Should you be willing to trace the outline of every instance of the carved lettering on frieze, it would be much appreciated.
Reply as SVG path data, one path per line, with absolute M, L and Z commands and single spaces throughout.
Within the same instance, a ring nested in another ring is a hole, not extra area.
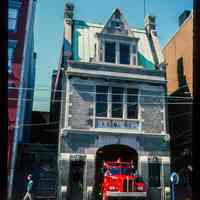
M 133 121 L 119 120 L 103 119 L 96 119 L 96 128 L 112 128 L 127 129 L 138 129 L 139 127 L 139 122 L 137 121 Z

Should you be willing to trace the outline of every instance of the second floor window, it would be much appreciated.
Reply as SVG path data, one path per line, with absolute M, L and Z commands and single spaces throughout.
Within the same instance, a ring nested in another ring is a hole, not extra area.
M 130 88 L 115 87 L 101 86 L 96 86 L 96 117 L 116 118 L 131 119 L 138 119 L 138 89 Z
M 17 20 L 18 10 L 17 8 L 9 8 L 8 11 L 8 27 L 9 31 L 16 31 Z
M 123 116 L 123 88 L 117 87 L 112 87 L 112 117 L 115 118 L 122 118 Z
M 108 98 L 108 87 L 106 86 L 97 86 L 96 89 L 96 116 L 99 117 L 107 117 L 107 108 L 108 102 L 107 104 Z
M 137 95 L 138 91 L 136 89 L 128 88 L 127 91 L 127 118 L 128 118 L 132 119 L 137 118 L 138 112 L 138 93 Z
M 104 60 L 105 62 L 114 63 L 116 62 L 116 47 L 115 42 L 107 42 L 109 41 L 105 42 L 105 56 Z

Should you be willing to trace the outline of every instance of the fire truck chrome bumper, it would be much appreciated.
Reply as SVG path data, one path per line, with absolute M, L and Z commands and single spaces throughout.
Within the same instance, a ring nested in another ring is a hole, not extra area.
M 112 197 L 147 197 L 147 192 L 114 192 L 108 191 L 107 194 L 107 196 Z

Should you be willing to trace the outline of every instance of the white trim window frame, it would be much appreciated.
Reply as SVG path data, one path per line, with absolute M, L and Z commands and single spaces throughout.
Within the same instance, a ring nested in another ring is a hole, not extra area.
M 106 86 L 108 87 L 107 100 L 107 110 L 106 108 L 107 113 L 106 116 L 97 116 L 96 111 L 97 106 L 97 102 L 95 102 L 95 118 L 104 119 L 121 120 L 139 121 L 141 116 L 140 115 L 139 97 L 139 88 L 131 87 L 121 87 L 114 85 L 110 86 Z M 112 117 L 112 88 L 123 88 L 122 99 L 122 117 Z M 128 112 L 127 91 L 129 89 L 137 90 L 137 112 L 137 117 L 135 118 L 128 118 Z M 105 85 L 96 85 L 96 89 L 98 87 L 105 87 Z M 97 89 L 96 91 L 96 96 L 97 94 Z
M 96 99 L 95 104 L 95 111 L 96 117 L 101 117 L 105 118 L 109 117 L 109 105 L 108 107 L 109 101 L 109 87 L 104 85 L 101 86 L 97 85 L 96 84 L 96 88 L 95 92 L 96 90 L 95 101 Z
M 126 97 L 125 101 L 126 100 L 125 104 L 126 108 L 126 113 L 125 118 L 128 119 L 138 119 L 140 118 L 139 111 L 139 90 L 135 88 L 126 88 L 126 92 L 125 97 Z M 133 106 L 134 106 L 135 101 L 130 100 L 130 101 L 129 103 L 128 98 L 128 90 L 131 91 L 129 90 L 135 91 L 131 93 L 130 91 L 130 99 L 131 99 L 132 96 L 132 99 L 136 99 L 137 103 L 136 101 L 136 111 L 134 112 L 137 112 L 137 117 L 128 117 L 129 112 L 128 105 Z M 137 96 L 136 97 L 136 98 L 133 97 Z
M 108 63 L 109 63 L 117 64 L 118 60 L 117 62 L 118 57 L 117 52 L 118 46 L 117 41 L 110 39 L 107 40 L 107 39 L 103 41 L 103 62 Z M 106 43 L 114 43 L 115 45 L 115 62 L 109 62 L 105 60 L 106 54 Z
M 138 58 L 137 54 L 138 50 L 137 46 L 137 42 L 131 42 L 120 40 L 112 39 L 108 38 L 110 39 L 100 39 L 99 42 L 100 43 L 99 48 L 99 62 L 107 63 L 112 64 L 118 64 L 128 66 L 137 66 L 138 64 Z M 109 62 L 105 61 L 105 43 L 108 42 L 115 43 L 115 62 Z M 120 61 L 120 44 L 130 45 L 129 46 L 129 64 L 121 64 Z
M 16 32 L 17 30 L 17 24 L 18 20 L 19 10 L 21 6 L 22 2 L 19 1 L 9 0 L 8 5 L 8 30 L 12 32 Z
M 138 50 L 137 43 L 133 44 L 132 43 L 131 50 L 131 65 L 136 66 L 138 65 Z
M 131 52 L 131 46 L 132 46 L 130 42 L 120 41 L 118 41 L 118 47 L 119 51 L 118 56 L 119 56 L 118 60 L 118 64 L 127 65 L 131 65 L 132 63 L 131 64 L 131 59 L 132 55 L 131 57 L 132 50 Z M 128 60 L 129 58 L 129 64 L 125 64 L 121 62 L 121 53 L 120 49 L 121 45 L 122 45 L 126 46 L 125 45 L 129 46 L 129 55 L 125 55 L 128 57 L 129 56 Z

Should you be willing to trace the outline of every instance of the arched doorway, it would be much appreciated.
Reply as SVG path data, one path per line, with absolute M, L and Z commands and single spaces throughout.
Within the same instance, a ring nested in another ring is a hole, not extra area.
M 97 200 L 101 200 L 101 194 L 100 196 L 101 188 L 101 183 L 103 180 L 103 162 L 106 161 L 117 161 L 118 157 L 119 159 L 120 157 L 121 161 L 128 162 L 133 161 L 133 163 L 136 169 L 137 169 L 138 161 L 138 154 L 136 150 L 126 145 L 117 144 L 113 144 L 111 145 L 107 145 L 99 149 L 98 150 L 96 153 L 96 157 L 95 176 L 95 199 Z

